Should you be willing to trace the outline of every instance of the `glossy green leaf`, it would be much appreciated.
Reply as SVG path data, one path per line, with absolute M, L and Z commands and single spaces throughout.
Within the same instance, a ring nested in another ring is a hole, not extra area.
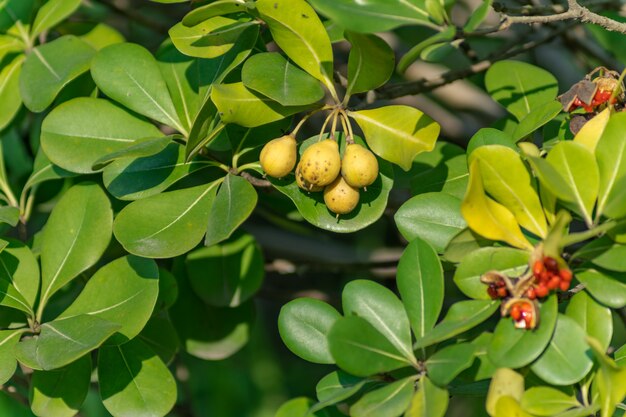
M 552 339 L 557 319 L 557 297 L 553 295 L 546 300 L 542 302 L 539 311 L 539 322 L 538 326 L 535 330 L 531 331 L 516 328 L 512 320 L 507 317 L 500 319 L 487 350 L 488 358 L 495 366 L 500 367 L 519 368 L 527 365 L 537 358 L 541 354 Z
M 513 132 L 512 136 L 515 141 L 520 141 L 534 132 L 555 118 L 562 110 L 562 106 L 559 101 L 553 100 L 555 101 L 549 101 L 534 108 L 520 120 L 520 123 L 518 124 Z
M 599 170 L 600 181 L 597 208 L 597 212 L 601 214 L 609 203 L 619 195 L 620 190 L 616 187 L 620 179 L 626 177 L 626 146 L 625 135 L 623 127 L 626 122 L 626 113 L 616 113 L 611 116 L 597 145 L 595 150 L 595 154 Z
M 623 345 L 622 347 L 615 351 L 614 355 L 616 364 L 621 367 L 624 367 L 626 364 L 626 345 Z
M 295 354 L 310 362 L 331 364 L 335 362 L 330 352 L 328 335 L 332 327 L 341 316 L 333 307 L 319 300 L 308 298 L 299 298 L 288 303 L 282 307 L 278 320 L 278 328 L 282 339 L 286 346 Z
M 20 22 L 22 24 L 29 24 L 35 2 L 34 0 L 7 0 L 2 2 L 2 6 L 0 9 L 0 31 L 5 31 L 12 27 L 16 22 Z
M 107 410 L 114 415 L 124 415 L 140 417 L 150 417 L 165 416 L 173 407 L 176 401 L 177 394 L 176 383 L 171 373 L 158 356 L 140 340 L 136 339 L 119 346 L 105 347 L 100 350 L 98 356 L 98 377 L 102 401 Z
M 499 145 L 507 147 L 517 152 L 518 150 L 512 137 L 508 134 L 500 130 L 492 128 L 481 128 L 473 135 L 468 144 L 467 149 L 468 158 L 471 153 L 479 147 L 491 145 Z
M 533 110 L 546 103 L 555 100 L 558 92 L 558 84 L 556 78 L 549 72 L 533 65 L 524 62 L 505 60 L 496 63 L 490 67 L 485 76 L 485 83 L 488 93 L 520 121 Z
M 497 271 L 505 275 L 512 277 L 520 276 L 528 267 L 530 255 L 528 252 L 510 248 L 484 247 L 469 253 L 460 263 L 454 274 L 454 281 L 457 286 L 464 294 L 470 298 L 487 300 L 490 298 L 487 292 L 487 285 L 480 281 L 481 276 L 490 271 Z
M 321 85 L 317 80 L 287 61 L 280 53 L 267 52 L 254 55 L 245 61 L 242 71 L 242 81 L 246 88 L 266 96 L 284 106 L 301 106 L 316 103 L 324 97 L 324 91 Z
M 515 247 L 527 249 L 531 249 L 532 245 L 528 241 L 522 233 L 516 220 L 512 212 L 502 205 L 493 200 L 487 196 L 483 185 L 482 174 L 480 168 L 479 161 L 474 161 L 470 167 L 470 181 L 466 195 L 461 206 L 461 211 L 470 228 L 475 232 L 484 237 L 491 240 L 499 240 L 504 241 Z
M 390 341 L 365 319 L 357 316 L 348 316 L 337 319 L 330 330 L 328 336 L 328 342 L 332 356 L 339 367 L 349 373 L 358 376 L 365 376 L 395 370 L 409 365 L 409 363 Z
M 464 150 L 456 145 L 445 142 L 437 142 L 433 151 L 421 153 L 414 159 L 412 168 L 410 172 L 411 176 L 410 184 L 412 194 L 415 195 L 430 192 L 436 192 L 440 191 L 454 196 L 460 199 L 464 197 L 468 183 L 469 175 L 467 161 Z
M 103 182 L 108 191 L 115 197 L 122 200 L 136 200 L 156 195 L 165 190 L 173 184 L 195 171 L 209 166 L 202 161 L 185 162 L 185 148 L 177 143 L 170 143 L 166 148 L 154 155 L 142 157 L 117 159 L 106 167 L 103 172 Z
M 125 42 L 124 36 L 116 29 L 104 23 L 94 23 L 89 26 L 89 30 L 79 36 L 79 38 L 90 45 L 95 49 L 100 50 L 107 46 L 114 44 Z
M 321 379 L 316 386 L 316 392 L 319 403 L 312 407 L 311 411 L 316 411 L 328 406 L 342 402 L 358 393 L 365 385 L 372 381 L 371 380 L 352 376 L 340 370 L 332 372 Z
M 456 197 L 443 193 L 425 193 L 413 197 L 404 203 L 398 210 L 394 216 L 395 222 L 401 234 L 408 242 L 418 237 L 430 243 L 437 252 L 442 253 L 452 238 L 468 226 L 460 212 L 461 201 Z
M 259 0 L 255 3 L 256 9 L 269 28 L 273 39 L 289 58 L 304 70 L 317 79 L 321 81 L 334 92 L 334 87 L 332 83 L 333 75 L 333 56 L 331 44 L 326 31 L 322 23 L 313 8 L 305 0 Z
M 538 236 L 544 237 L 547 232 L 547 225 L 539 198 L 532 184 L 531 176 L 518 153 L 505 146 L 496 145 L 478 147 L 469 157 L 470 165 L 475 161 L 479 164 L 481 176 L 485 191 L 497 201 L 511 211 L 520 225 Z
M 553 416 L 572 408 L 581 406 L 574 396 L 569 395 L 557 389 L 545 386 L 532 387 L 525 391 L 522 397 L 520 404 L 523 409 L 528 412 L 538 416 Z
M 182 21 L 185 26 L 191 27 L 211 18 L 217 16 L 241 12 L 245 12 L 247 5 L 231 0 L 219 0 L 208 4 L 197 7 L 185 16 Z
M 387 31 L 402 25 L 429 25 L 429 16 L 425 9 L 423 2 L 411 0 L 374 0 L 363 3 L 357 0 L 311 0 L 312 5 L 323 14 L 345 26 L 346 29 L 358 32 L 370 33 Z
M 429 117 L 420 111 L 412 107 L 397 105 L 391 105 L 372 110 L 364 110 L 347 113 L 354 119 L 362 130 L 368 145 L 372 151 L 384 159 L 397 164 L 406 171 L 410 169 L 416 155 L 422 152 L 433 150 L 441 127 Z
M 85 314 L 65 319 L 55 320 L 41 325 L 41 331 L 38 337 L 21 341 L 17 346 L 15 351 L 18 361 L 35 370 L 51 370 L 60 368 L 75 361 L 91 351 L 97 348 L 107 339 L 118 330 L 120 326 L 92 315 Z
M 96 52 L 91 46 L 72 35 L 68 35 L 37 47 L 30 53 L 24 63 L 20 77 L 20 92 L 25 105 L 33 112 L 41 112 L 51 105 L 63 88 L 79 76 L 89 70 L 91 61 Z
M 190 27 L 181 22 L 176 25 L 169 30 L 170 38 L 177 49 L 186 55 L 201 58 L 214 58 L 222 56 L 232 48 L 241 34 L 252 25 L 258 25 L 257 21 L 237 20 L 220 16 L 215 16 Z
M 222 307 L 226 306 L 235 307 L 246 301 L 256 293 L 262 284 L 264 276 L 264 260 L 259 246 L 254 238 L 249 234 L 237 233 L 230 239 L 210 247 L 201 248 L 189 253 L 186 259 L 186 268 L 190 283 L 196 294 L 206 303 L 213 306 Z
M 243 83 L 236 83 L 232 84 L 223 84 L 214 86 L 211 93 L 211 98 L 215 104 L 219 112 L 221 119 L 224 123 L 234 123 L 244 127 L 255 127 L 277 121 L 296 113 L 303 111 L 307 107 L 297 106 L 284 107 L 270 99 L 262 96 L 246 88 Z
M 406 412 L 403 417 L 443 417 L 447 410 L 449 399 L 449 394 L 447 390 L 436 386 L 431 382 L 427 376 L 423 376 L 418 380 L 416 391 Z
M 626 272 L 626 246 L 612 241 L 608 236 L 604 236 L 591 241 L 576 252 L 572 257 L 591 261 L 593 264 L 611 271 Z
M 592 388 L 592 392 L 597 401 L 600 405 L 601 417 L 608 417 L 613 416 L 617 405 L 626 397 L 626 368 L 618 366 L 615 361 L 608 357 L 598 341 L 588 336 L 586 340 L 601 368 L 596 372 Z
M 102 157 L 130 146 L 135 140 L 143 138 L 161 136 L 161 132 L 153 125 L 138 118 L 107 100 L 90 98 L 76 98 L 53 109 L 44 120 L 42 127 L 41 146 L 51 162 L 60 167 L 73 172 L 82 173 L 92 173 L 92 165 Z
M 80 183 L 68 190 L 54 208 L 43 233 L 41 258 L 42 270 L 42 276 L 41 295 L 39 305 L 39 316 L 48 301 L 53 294 L 81 273 L 96 263 L 103 254 L 111 239 L 113 216 L 110 201 L 100 186 L 94 183 Z
M 29 314 L 32 314 L 39 290 L 39 266 L 37 260 L 28 246 L 16 240 L 9 240 L 8 245 L 4 248 L 0 254 L 0 305 L 16 308 Z
M 92 362 L 88 354 L 62 368 L 49 371 L 33 371 L 29 395 L 30 408 L 38 417 L 72 417 L 79 411 L 87 395 L 89 389 L 92 369 Z
M 531 367 L 532 371 L 545 381 L 554 385 L 566 385 L 573 384 L 579 381 L 591 370 L 593 363 L 588 354 L 589 347 L 585 341 L 585 334 L 583 330 L 574 320 L 567 316 L 559 314 L 555 331 L 551 341 L 546 349 L 539 358 Z
M 487 352 L 488 347 L 493 337 L 493 334 L 488 332 L 483 332 L 471 342 L 475 347 L 475 355 L 478 360 L 473 366 L 470 371 L 475 381 L 479 381 L 491 378 L 495 372 L 497 368 L 488 357 Z
M 449 26 L 440 32 L 437 32 L 433 35 L 424 39 L 411 48 L 408 52 L 403 55 L 398 64 L 398 73 L 405 73 L 409 66 L 419 59 L 430 47 L 436 47 L 447 44 L 454 39 L 456 31 L 455 26 Z
M 402 414 L 407 408 L 413 396 L 415 377 L 411 376 L 391 383 L 382 388 L 371 391 L 366 394 L 350 407 L 350 416 L 357 417 L 396 417 Z
M 451 306 L 443 320 L 421 338 L 417 338 L 414 349 L 425 347 L 451 338 L 473 328 L 487 319 L 497 310 L 499 304 L 493 301 L 485 300 L 470 300 L 457 302 Z
M 20 214 L 19 209 L 20 208 L 8 206 L 0 207 L 0 223 L 4 223 L 8 224 L 13 227 L 15 227 L 19 221 Z
M 324 410 L 312 413 L 310 408 L 314 405 L 314 401 L 308 398 L 302 397 L 298 397 L 290 400 L 282 405 L 277 411 L 274 417 L 327 417 L 327 414 Z
M 584 291 L 574 294 L 566 309 L 566 315 L 574 320 L 583 330 L 589 336 L 595 338 L 604 350 L 608 349 L 613 333 L 613 324 L 611 310 L 601 305 Z
M 463 28 L 464 32 L 473 32 L 481 25 L 488 15 L 490 11 L 493 0 L 485 0 L 475 9 L 466 23 Z
M 40 147 L 35 158 L 33 169 L 24 187 L 23 193 L 40 183 L 52 180 L 70 177 L 77 175 L 52 164 L 46 155 Z
M 425 336 L 434 326 L 442 309 L 444 296 L 444 279 L 442 266 L 434 249 L 425 241 L 416 237 L 407 247 L 399 260 L 397 275 L 397 285 L 409 318 L 413 331 L 417 338 Z
M 0 70 L 0 129 L 4 129 L 11 122 L 22 106 L 22 100 L 19 85 L 20 76 L 22 69 L 22 64 L 25 59 L 24 55 L 19 55 Z
M 495 417 L 532 417 L 530 414 L 525 412 L 521 407 L 517 399 L 510 396 L 502 396 L 498 401 L 496 405 L 495 413 Z
M 151 260 L 130 255 L 118 259 L 104 266 L 93 275 L 74 302 L 60 314 L 59 318 L 68 318 L 83 314 L 89 314 L 120 325 L 118 332 L 124 337 L 123 341 L 133 339 L 143 328 L 152 314 L 157 298 L 159 287 L 158 283 L 159 275 L 156 263 Z
M 133 202 L 124 208 L 117 216 L 114 223 L 114 234 L 117 239 L 127 251 L 135 255 L 156 258 L 167 258 L 176 256 L 186 253 L 200 242 L 205 233 L 205 226 L 215 197 L 215 193 L 218 183 L 214 182 L 204 185 L 163 193 Z M 150 216 L 145 215 L 150 212 Z
M 121 43 L 112 45 L 100 50 L 93 60 L 91 68 L 92 77 L 104 94 L 128 108 L 138 113 L 172 127 L 186 135 L 187 133 L 181 123 L 171 98 L 165 81 L 156 60 L 149 51 L 140 45 L 129 43 Z
M 621 308 L 626 306 L 626 283 L 623 278 L 623 274 L 600 270 L 592 269 L 587 269 L 582 271 L 576 272 L 576 276 L 577 280 L 584 284 L 588 292 L 596 299 L 606 306 L 613 308 Z
M 81 4 L 81 0 L 50 0 L 37 11 L 31 31 L 31 36 L 36 36 L 45 31 L 57 25 L 76 11 Z
M 157 354 L 165 364 L 170 364 L 178 352 L 180 343 L 178 339 L 177 332 L 169 318 L 158 316 L 153 316 L 146 325 L 138 336 L 138 338 Z
M 412 340 L 409 320 L 403 304 L 392 291 L 381 285 L 369 280 L 353 280 L 345 286 L 342 293 L 342 307 L 346 316 L 354 315 L 363 318 L 391 342 L 394 346 L 409 362 L 417 363 L 411 347 Z
M 386 83 L 392 75 L 395 64 L 395 54 L 389 45 L 382 39 L 375 35 L 370 35 L 354 33 L 348 33 L 347 38 L 351 45 L 348 63 L 348 84 L 346 94 L 348 95 L 360 93 L 375 89 Z
M 510 397 L 518 401 L 521 399 L 524 392 L 524 377 L 516 372 L 508 368 L 499 368 L 494 374 L 490 384 L 486 400 L 486 411 L 491 416 L 495 416 L 497 403 L 503 397 Z
M 179 135 L 170 135 L 151 138 L 146 138 L 140 139 L 128 147 L 123 149 L 106 155 L 97 160 L 92 167 L 93 170 L 99 170 L 116 160 L 124 158 L 138 158 L 151 156 L 157 154 L 162 151 L 171 143 L 173 139 L 180 139 Z
M 14 351 L 16 346 L 25 330 L 24 328 L 19 330 L 0 330 L 0 383 L 4 385 L 8 381 L 11 379 L 17 368 L 17 362 Z
M 236 229 L 249 217 L 256 206 L 258 197 L 255 189 L 247 180 L 240 176 L 228 174 L 217 192 L 209 218 L 205 240 L 205 246 L 211 246 L 229 238 Z
M 460 373 L 471 366 L 474 361 L 475 350 L 475 346 L 469 343 L 460 343 L 462 344 L 450 345 L 439 350 L 425 361 L 428 376 L 432 382 L 440 386 L 446 386 Z

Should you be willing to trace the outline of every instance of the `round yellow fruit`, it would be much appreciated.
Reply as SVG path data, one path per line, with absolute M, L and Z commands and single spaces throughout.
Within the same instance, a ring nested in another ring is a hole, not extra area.
M 358 189 L 350 186 L 340 175 L 334 182 L 324 188 L 324 200 L 328 209 L 334 213 L 339 214 L 346 214 L 351 212 L 358 204 L 360 196 Z
M 301 172 L 302 176 L 307 183 L 323 187 L 333 182 L 338 176 L 341 169 L 341 159 L 337 143 L 333 140 L 327 139 L 316 143 L 307 148 L 302 155 L 301 162 Z
M 296 181 L 298 186 L 302 189 L 309 192 L 318 192 L 323 190 L 323 187 L 314 185 L 307 182 L 302 175 L 301 170 L 301 162 L 296 166 L 295 175 Z
M 261 166 L 267 175 L 277 178 L 282 178 L 291 172 L 295 168 L 297 157 L 297 146 L 295 138 L 290 135 L 286 135 L 279 138 L 271 140 L 263 148 L 260 155 L 260 162 Z
M 354 187 L 359 188 L 365 187 L 372 184 L 378 176 L 379 172 L 379 168 L 377 159 L 373 153 L 360 144 L 349 144 L 346 148 L 342 162 L 341 173 L 347 183 Z

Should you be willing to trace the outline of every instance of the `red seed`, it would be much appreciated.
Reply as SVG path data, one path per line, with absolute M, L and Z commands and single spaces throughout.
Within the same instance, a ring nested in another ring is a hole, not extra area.
M 542 282 L 535 290 L 535 292 L 538 298 L 542 298 L 548 295 L 549 291 L 548 287 L 544 284 Z
M 494 299 L 498 298 L 498 294 L 496 289 L 495 286 L 494 287 L 492 283 L 487 289 L 487 291 L 489 295 L 492 299 Z
M 544 267 L 543 263 L 539 260 L 538 260 L 534 262 L 533 267 L 533 272 L 534 276 L 538 278 L 543 271 L 544 271 Z
M 546 283 L 550 280 L 551 276 L 551 274 L 549 271 L 545 271 L 545 270 L 540 274 L 539 281 L 540 282 L 546 282 Z
M 559 276 L 553 276 L 547 284 L 548 289 L 552 290 L 558 288 L 560 284 L 561 280 Z
M 554 258 L 550 257 L 544 257 L 544 264 L 547 270 L 554 272 L 558 272 L 558 263 Z
M 498 297 L 503 298 L 507 297 L 508 293 L 508 290 L 505 288 L 499 288 L 498 287 L 497 292 Z
M 533 300 L 537 298 L 536 292 L 534 287 L 530 287 L 526 292 L 526 296 L 530 299 Z
M 510 315 L 513 320 L 515 321 L 519 321 L 522 316 L 522 311 L 519 305 L 520 304 L 514 304 L 511 309 L 510 311 Z
M 572 274 L 571 270 L 567 269 L 563 269 L 559 271 L 559 276 L 565 281 L 570 282 L 572 279 Z
M 524 312 L 523 314 L 523 318 L 525 322 L 526 326 L 527 329 L 532 328 L 532 323 L 533 319 L 532 317 L 532 313 L 528 312 Z
M 570 286 L 570 283 L 571 282 L 562 280 L 560 283 L 559 287 L 561 290 L 562 291 L 566 291 L 568 290 Z

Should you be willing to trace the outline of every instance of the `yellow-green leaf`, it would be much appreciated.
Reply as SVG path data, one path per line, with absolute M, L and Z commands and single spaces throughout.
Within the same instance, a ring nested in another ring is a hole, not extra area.
M 576 142 L 581 144 L 588 148 L 591 152 L 595 152 L 596 145 L 600 139 L 609 120 L 611 113 L 609 108 L 607 108 L 587 122 L 576 135 L 573 140 Z

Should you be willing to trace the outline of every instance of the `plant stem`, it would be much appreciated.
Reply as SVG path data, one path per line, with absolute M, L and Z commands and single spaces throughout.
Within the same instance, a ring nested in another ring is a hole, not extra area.
M 605 233 L 618 225 L 617 221 L 610 220 L 598 226 L 592 228 L 586 231 L 577 233 L 571 234 L 563 238 L 562 242 L 563 246 L 568 246 L 586 241 L 587 240 Z

